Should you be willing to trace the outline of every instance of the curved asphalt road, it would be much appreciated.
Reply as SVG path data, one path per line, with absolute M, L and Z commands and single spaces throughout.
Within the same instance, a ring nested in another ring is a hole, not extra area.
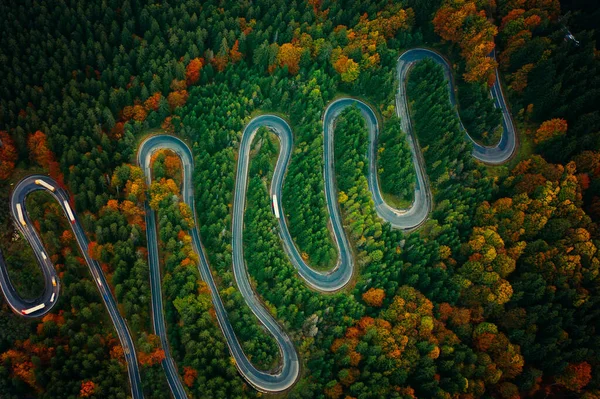
M 148 200 L 145 203 L 145 216 L 149 266 L 153 323 L 153 328 L 156 334 L 160 339 L 163 350 L 166 358 L 161 362 L 166 375 L 167 381 L 173 396 L 176 399 L 183 399 L 187 398 L 187 394 L 179 376 L 176 365 L 169 348 L 166 331 L 163 309 L 160 268 L 157 242 L 157 228 L 155 212 L 151 209 Z M 150 159 L 153 153 L 164 147 L 160 147 L 161 140 L 157 140 L 157 136 L 146 140 L 141 144 L 138 150 L 138 164 L 145 172 L 147 185 L 150 187 L 151 181 L 151 170 Z M 182 164 L 185 163 L 182 156 Z M 184 165 L 188 169 L 190 165 Z
M 473 145 L 473 156 L 477 159 L 487 164 L 498 165 L 507 161 L 511 158 L 517 147 L 515 128 L 509 111 L 503 96 L 498 72 L 496 69 L 496 80 L 490 92 L 496 107 L 501 109 L 502 113 L 502 122 L 503 130 L 501 138 L 499 142 L 496 146 L 490 147 L 481 145 L 476 142 L 469 136 L 461 122 L 461 126 L 465 133 L 467 138 Z M 415 48 L 405 52 L 398 58 L 397 70 L 399 81 L 399 86 L 398 97 L 401 97 L 400 105 L 397 98 L 397 108 L 402 108 L 402 121 L 409 120 L 408 115 L 408 109 L 406 99 L 406 91 L 405 82 L 410 68 L 416 63 L 428 57 L 440 65 L 441 65 L 449 85 L 448 85 L 451 104 L 456 108 L 455 89 L 452 74 L 451 67 L 446 60 L 438 53 L 428 49 L 420 48 Z M 495 57 L 494 51 L 491 56 Z M 457 116 L 460 118 L 457 110 Z
M 220 327 L 225 336 L 227 343 L 242 376 L 259 391 L 268 392 L 278 392 L 286 390 L 294 384 L 299 375 L 299 364 L 297 354 L 292 342 L 275 320 L 264 308 L 251 286 L 243 258 L 243 242 L 241 238 L 241 232 L 243 225 L 243 202 L 242 202 L 241 217 L 233 217 L 233 250 L 234 254 L 233 263 L 234 276 L 241 294 L 252 311 L 274 337 L 278 344 L 282 361 L 282 365 L 276 374 L 265 373 L 255 368 L 245 355 L 229 321 L 228 316 L 211 273 L 207 259 L 201 243 L 197 227 L 190 231 L 194 248 L 200 260 L 198 267 L 202 278 L 210 288 L 212 301 Z M 190 207 L 196 219 L 192 181 L 193 163 L 192 153 L 185 143 L 173 136 L 160 135 L 151 137 L 143 142 L 138 152 L 138 162 L 145 171 L 148 183 L 150 182 L 151 170 L 150 159 L 153 152 L 162 149 L 169 149 L 178 154 L 182 161 L 183 169 L 183 199 Z M 161 338 L 169 364 L 173 362 L 166 343 L 166 334 L 162 312 L 162 300 L 160 294 L 160 278 L 157 254 L 156 225 L 153 217 L 147 216 L 154 213 L 147 207 L 146 215 L 149 253 L 151 258 L 152 296 L 155 330 Z M 240 196 L 245 201 L 246 182 L 248 161 L 248 151 L 243 156 L 244 144 L 240 151 L 240 161 L 245 160 L 245 171 L 240 175 L 240 164 L 238 168 L 238 178 L 234 203 L 239 204 Z M 186 396 L 184 391 L 173 387 L 181 384 L 174 366 L 165 367 L 172 392 L 177 398 Z M 240 209 L 234 205 L 234 215 L 240 215 Z M 239 176 L 245 176 L 242 182 Z M 239 184 L 244 184 L 242 189 Z
M 42 242 L 26 212 L 26 198 L 29 193 L 38 190 L 45 190 L 53 196 L 61 206 L 66 217 L 68 217 L 63 201 L 69 201 L 69 196 L 64 190 L 60 189 L 55 181 L 47 176 L 37 175 L 32 175 L 25 178 L 18 183 L 11 195 L 10 211 L 15 224 L 32 247 L 44 274 L 45 287 L 41 297 L 34 300 L 25 300 L 19 296 L 9 278 L 5 262 L 0 252 L 0 286 L 9 305 L 14 312 L 23 317 L 34 318 L 40 317 L 50 312 L 58 300 L 60 293 L 60 282 L 55 269 L 49 258 L 44 259 L 41 253 L 45 251 Z M 76 222 L 70 224 L 81 252 L 86 261 L 93 279 L 97 286 L 111 318 L 124 351 L 133 398 L 138 399 L 143 397 L 142 389 L 135 348 L 125 320 L 118 311 L 117 304 L 109 288 L 107 281 L 99 264 L 88 255 L 88 241 L 71 205 Z M 26 226 L 22 226 L 17 217 L 16 204 L 21 204 Z M 22 311 L 43 303 L 47 306 L 27 315 L 22 315 Z M 53 192 L 34 183 L 39 178 L 57 189 Z M 57 286 L 52 286 L 52 278 L 56 278 Z M 55 296 L 54 301 L 50 302 L 53 293 Z

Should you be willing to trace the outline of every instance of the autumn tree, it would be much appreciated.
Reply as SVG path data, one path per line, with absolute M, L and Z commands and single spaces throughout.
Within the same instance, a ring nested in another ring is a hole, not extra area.
M 572 363 L 567 366 L 562 374 L 557 377 L 556 381 L 563 386 L 571 391 L 579 392 L 592 380 L 592 368 L 589 363 L 584 361 L 579 363 Z
M 363 293 L 362 298 L 368 306 L 375 307 L 381 307 L 383 303 L 385 297 L 385 293 L 383 289 L 375 288 L 370 288 L 367 292 Z
M 146 110 L 142 105 L 138 104 L 136 104 L 133 108 L 133 117 L 132 115 L 133 120 L 140 122 L 142 122 L 146 119 L 147 115 L 147 111 Z
M 0 131 L 0 180 L 8 179 L 12 173 L 17 159 L 17 153 L 15 149 L 13 140 L 6 131 Z
M 534 136 L 534 142 L 537 144 L 549 140 L 549 139 L 563 135 L 567 132 L 567 128 L 568 128 L 566 120 L 558 118 L 554 118 L 543 122 L 536 132 Z
M 509 85 L 510 89 L 511 89 L 518 93 L 522 93 L 527 86 L 527 78 L 529 73 L 533 68 L 535 64 L 529 63 L 520 68 L 519 70 L 510 76 L 511 84 Z
M 62 186 L 64 186 L 64 178 L 62 173 L 60 170 L 60 166 L 56 160 L 54 155 L 48 146 L 46 135 L 41 131 L 37 130 L 34 134 L 29 135 L 27 143 L 30 151 L 30 157 L 39 165 L 47 169 L 49 174 Z
M 505 69 L 510 63 L 511 57 L 533 39 L 533 31 L 542 24 L 557 17 L 560 12 L 560 8 L 559 1 L 545 1 L 527 2 L 523 1 L 513 2 L 501 2 L 499 14 L 502 16 L 499 29 L 499 37 L 503 50 L 499 55 L 500 65 Z M 528 74 L 532 68 L 521 69 L 518 78 L 522 81 L 526 82 Z
M 148 97 L 144 103 L 144 107 L 149 111 L 151 110 L 155 111 L 158 111 L 160 105 L 160 101 L 162 97 L 163 99 L 161 92 L 157 92 L 152 95 L 152 96 Z
M 359 64 L 350 58 L 345 55 L 340 55 L 337 60 L 334 64 L 334 68 L 341 76 L 342 81 L 349 83 L 353 82 L 358 78 L 360 73 L 360 69 Z
M 199 81 L 200 76 L 200 72 L 204 65 L 204 58 L 195 58 L 190 61 L 186 67 L 186 81 L 188 86 L 194 84 Z
M 80 392 L 79 393 L 79 397 L 84 398 L 92 396 L 95 393 L 97 386 L 93 381 L 82 381 L 81 386 Z
M 291 43 L 285 43 L 279 47 L 279 51 L 277 55 L 277 62 L 280 67 L 286 66 L 288 68 L 288 72 L 292 75 L 298 74 L 299 70 L 299 64 L 301 56 L 303 50 L 302 48 Z
M 46 135 L 42 132 L 38 130 L 33 134 L 29 135 L 28 140 L 28 147 L 31 152 L 30 157 L 38 164 L 43 167 L 48 167 L 49 162 L 53 159 L 53 156 L 47 145 Z
M 124 164 L 115 169 L 111 178 L 111 186 L 118 191 L 123 190 L 128 200 L 141 204 L 145 201 L 146 190 L 147 188 L 145 177 L 143 171 L 137 166 L 128 164 Z
M 188 96 L 188 94 L 187 90 L 176 90 L 178 91 L 174 91 L 170 92 L 167 98 L 168 103 L 171 109 L 172 110 L 185 104 L 187 100 Z
M 466 82 L 485 82 L 491 86 L 495 80 L 495 69 L 497 64 L 489 55 L 494 48 L 494 38 L 497 33 L 497 28 L 487 18 L 485 11 L 477 9 L 476 3 L 472 1 L 458 0 L 456 1 L 446 1 L 442 7 L 438 10 L 433 20 L 435 32 L 444 39 L 458 44 L 461 49 L 461 54 L 466 62 L 466 71 L 463 76 Z
M 127 220 L 130 224 L 139 226 L 142 231 L 146 229 L 145 220 L 145 211 L 143 207 L 132 202 L 133 201 L 125 200 L 120 204 L 119 208 L 123 213 Z
M 162 178 L 161 180 L 157 181 L 153 181 L 150 187 L 150 207 L 155 210 L 158 210 L 161 203 L 162 202 L 179 193 L 179 189 L 175 182 L 171 179 Z
M 148 334 L 144 333 L 140 338 L 138 344 L 139 349 L 138 353 L 138 357 L 139 363 L 143 366 L 152 366 L 158 364 L 164 360 L 165 358 L 164 350 L 160 347 L 160 340 L 158 336 L 154 334 Z
M 184 374 L 183 379 L 186 386 L 191 387 L 192 387 L 198 375 L 198 371 L 190 367 L 184 367 Z
M 357 24 L 352 29 L 340 24 L 333 32 L 341 38 L 340 42 L 347 44 L 334 48 L 331 53 L 330 60 L 335 69 L 341 76 L 343 82 L 350 83 L 356 81 L 360 75 L 361 70 L 368 70 L 379 66 L 381 57 L 378 51 L 378 46 L 382 45 L 389 39 L 395 36 L 399 30 L 409 30 L 414 16 L 412 9 L 402 9 L 402 4 L 391 4 L 381 10 L 372 18 L 366 13 L 361 15 Z M 318 52 L 318 41 L 312 41 L 313 51 Z M 313 7 L 320 7 L 320 3 L 314 2 Z M 321 13 L 326 15 L 327 11 Z
M 239 50 L 239 40 L 236 40 L 230 51 L 229 55 L 230 61 L 234 64 L 238 62 L 242 59 L 243 55 Z

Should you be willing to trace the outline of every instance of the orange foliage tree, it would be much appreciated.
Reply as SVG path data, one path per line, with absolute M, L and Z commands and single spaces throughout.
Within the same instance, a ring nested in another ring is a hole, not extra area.
M 140 167 L 127 164 L 116 169 L 111 178 L 111 186 L 119 190 L 125 185 L 125 193 L 128 200 L 142 204 L 145 200 L 145 195 L 147 186 L 144 174 Z
M 510 76 L 511 83 L 509 87 L 513 90 L 518 93 L 522 93 L 527 86 L 528 80 L 527 80 L 529 72 L 534 68 L 534 64 L 529 63 L 529 64 L 524 65 L 516 72 Z
M 172 110 L 185 104 L 187 100 L 188 96 L 188 94 L 187 90 L 180 90 L 169 93 L 167 100 L 169 105 L 171 109 Z
M 193 385 L 198 375 L 198 371 L 191 367 L 184 366 L 184 377 L 183 377 L 185 385 L 191 388 Z
M 28 147 L 30 150 L 32 159 L 41 166 L 47 169 L 50 175 L 58 182 L 60 186 L 64 186 L 64 178 L 60 170 L 58 162 L 56 162 L 54 155 L 48 147 L 46 135 L 42 132 L 38 130 L 33 134 L 29 135 L 28 140 Z
M 116 359 L 120 361 L 120 362 L 124 362 L 125 360 L 123 347 L 119 344 L 113 345 L 110 351 L 110 355 L 111 359 Z
M 380 307 L 383 305 L 383 301 L 385 297 L 385 293 L 383 289 L 377 288 L 370 288 L 367 292 L 363 293 L 362 298 L 368 306 L 375 307 Z
M 6 131 L 0 131 L 0 179 L 6 179 L 10 177 L 14 168 L 17 157 L 17 153 L 15 149 L 13 140 Z
M 360 73 L 360 69 L 359 65 L 353 60 L 345 55 L 341 55 L 334 64 L 334 68 L 341 76 L 342 81 L 349 83 L 355 81 L 359 77 Z
M 299 64 L 301 56 L 303 50 L 302 48 L 291 43 L 285 43 L 279 47 L 279 51 L 277 55 L 277 62 L 280 67 L 287 66 L 289 74 L 296 75 L 299 71 Z
M 160 342 L 159 337 L 153 334 L 151 334 L 146 336 L 148 341 L 140 345 L 141 349 L 138 354 L 138 358 L 141 365 L 146 366 L 152 366 L 162 362 L 165 358 L 164 350 L 160 348 Z
M 243 55 L 239 50 L 239 40 L 236 40 L 229 53 L 229 57 L 232 63 L 234 63 L 234 64 L 238 62 L 242 59 Z
M 160 92 L 156 92 L 151 96 L 144 102 L 144 106 L 147 110 L 151 110 L 156 111 L 159 109 L 160 101 L 162 97 L 162 95 Z
M 147 115 L 147 111 L 146 110 L 143 106 L 138 104 L 133 107 L 133 119 L 136 121 L 142 122 L 146 119 Z
M 10 349 L 2 354 L 0 358 L 4 364 L 11 366 L 11 370 L 13 375 L 27 384 L 32 387 L 35 387 L 35 381 L 34 366 L 28 355 L 19 350 L 14 349 Z
M 433 20 L 435 32 L 444 39 L 458 44 L 461 49 L 461 54 L 466 62 L 466 71 L 463 78 L 468 82 L 486 82 L 490 85 L 494 84 L 496 62 L 488 56 L 494 48 L 494 38 L 497 33 L 497 28 L 488 20 L 484 10 L 478 11 L 475 2 L 462 0 L 447 1 L 437 12 Z
M 328 384 L 325 388 L 324 392 L 325 392 L 326 397 L 334 399 L 336 399 L 343 395 L 343 387 L 338 383 L 334 383 L 332 384 Z
M 331 397 L 344 397 L 341 395 L 350 393 L 352 384 L 361 379 L 361 373 L 365 373 L 364 378 L 371 372 L 375 372 L 378 363 L 374 361 L 369 348 L 373 348 L 382 361 L 385 361 L 389 370 L 403 370 L 403 373 L 411 373 L 415 368 L 420 356 L 427 356 L 432 359 L 437 359 L 440 355 L 440 347 L 444 345 L 454 346 L 460 342 L 456 336 L 433 316 L 433 303 L 412 287 L 403 286 L 398 291 L 389 307 L 381 310 L 378 318 L 363 317 L 352 326 L 347 328 L 343 337 L 335 339 L 330 348 L 336 360 L 336 365 L 341 368 L 337 374 L 338 379 L 330 381 L 325 388 L 325 394 Z M 400 390 L 401 386 L 391 386 L 391 390 Z M 428 351 L 419 353 L 419 348 L 428 348 Z M 394 384 L 391 377 L 389 383 Z
M 92 396 L 95 392 L 97 387 L 95 383 L 92 381 L 88 380 L 86 381 L 82 381 L 80 391 L 78 396 L 84 398 Z
M 226 67 L 228 63 L 229 59 L 227 54 L 217 54 L 211 61 L 212 65 L 218 70 L 216 71 L 222 72 Z
M 123 214 L 127 219 L 128 223 L 135 225 L 141 228 L 141 230 L 146 230 L 145 219 L 145 212 L 143 208 L 128 200 L 124 200 L 120 205 L 119 209 L 123 212 Z
M 508 1 L 500 3 L 499 12 L 502 17 L 500 25 L 500 39 L 503 44 L 503 50 L 499 55 L 499 59 L 500 65 L 504 68 L 508 67 L 511 57 L 516 51 L 524 46 L 528 41 L 532 39 L 532 31 L 541 24 L 546 21 L 557 18 L 560 12 L 560 5 L 558 1 L 554 0 L 541 0 L 539 1 Z M 530 71 L 521 71 L 521 74 L 526 74 Z
M 42 132 L 38 130 L 33 134 L 29 135 L 28 140 L 28 147 L 31 152 L 30 155 L 32 159 L 42 167 L 48 167 L 49 162 L 54 158 L 50 150 L 48 149 L 46 135 Z
M 176 177 L 175 176 L 180 173 L 181 173 L 181 163 L 180 158 L 176 155 L 172 153 L 170 153 L 165 157 L 165 161 L 166 173 L 170 176 Z
M 74 236 L 71 230 L 64 230 L 60 238 L 60 241 L 63 246 L 66 246 L 70 244 L 74 238 Z
M 558 118 L 554 118 L 544 122 L 542 124 L 537 130 L 534 137 L 534 141 L 536 144 L 547 140 L 551 138 L 566 134 L 568 126 L 566 120 Z
M 101 256 L 102 249 L 102 245 L 98 245 L 96 241 L 92 241 L 90 242 L 89 242 L 87 250 L 90 257 L 96 260 L 100 260 Z
M 204 65 L 204 58 L 195 58 L 190 61 L 186 67 L 186 81 L 188 85 L 192 85 L 199 81 L 200 76 L 200 72 Z

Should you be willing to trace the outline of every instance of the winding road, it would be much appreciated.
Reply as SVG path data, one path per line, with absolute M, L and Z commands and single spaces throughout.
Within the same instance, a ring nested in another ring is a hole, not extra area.
M 294 384 L 299 374 L 299 361 L 292 342 L 275 320 L 262 305 L 250 283 L 243 258 L 241 231 L 243 220 L 234 217 L 233 226 L 234 231 L 233 246 L 234 257 L 233 264 L 234 276 L 240 292 L 255 315 L 274 337 L 280 349 L 282 365 L 276 374 L 269 374 L 256 369 L 245 355 L 232 327 L 212 275 L 200 238 L 197 228 L 193 228 L 190 232 L 194 249 L 200 260 L 198 266 L 201 277 L 207 284 L 211 292 L 211 297 L 219 325 L 225 337 L 238 369 L 247 381 L 259 391 L 268 392 L 277 392 L 285 390 Z M 186 397 L 169 352 L 164 323 L 160 285 L 160 276 L 156 235 L 156 224 L 151 210 L 147 206 L 146 219 L 151 273 L 152 303 L 155 331 L 161 337 L 165 350 L 166 357 L 164 365 L 173 394 L 177 399 Z M 160 135 L 149 138 L 142 143 L 138 152 L 138 162 L 145 172 L 148 184 L 150 183 L 151 169 L 150 161 L 153 153 L 161 149 L 170 149 L 180 157 L 183 167 L 183 186 L 182 193 L 184 202 L 192 209 L 195 219 L 196 217 L 192 184 L 193 160 L 191 150 L 184 142 L 173 136 Z M 236 239 L 236 230 L 240 230 L 240 240 Z M 235 190 L 240 189 L 238 180 Z M 247 175 L 247 163 L 245 176 Z
M 209 286 L 218 322 L 241 375 L 257 390 L 265 392 L 281 392 L 291 387 L 299 377 L 299 359 L 293 344 L 281 327 L 264 307 L 250 283 L 244 258 L 243 238 L 244 216 L 251 146 L 253 138 L 260 127 L 268 127 L 280 140 L 280 151 L 270 188 L 271 199 L 275 197 L 282 216 L 278 219 L 279 231 L 285 251 L 301 277 L 313 289 L 323 292 L 334 292 L 347 285 L 355 270 L 352 250 L 344 230 L 337 198 L 334 163 L 334 132 L 336 119 L 347 106 L 356 106 L 364 116 L 369 134 L 369 171 L 368 182 L 378 216 L 397 229 L 412 230 L 420 226 L 427 218 L 432 208 L 432 198 L 421 152 L 411 123 L 405 84 L 410 68 L 416 63 L 426 58 L 432 59 L 443 67 L 447 79 L 451 104 L 456 105 L 451 67 L 441 55 L 428 49 L 418 48 L 404 52 L 398 59 L 397 70 L 399 84 L 396 96 L 396 109 L 408 142 L 416 172 L 414 200 L 409 209 L 395 209 L 386 204 L 381 195 L 377 174 L 377 139 L 379 132 L 378 118 L 372 108 L 362 101 L 351 98 L 340 98 L 329 104 L 323 114 L 325 195 L 333 234 L 339 254 L 336 266 L 328 272 L 317 272 L 304 262 L 290 234 L 281 203 L 283 184 L 293 145 L 293 133 L 286 121 L 275 115 L 260 115 L 249 122 L 242 133 L 239 151 L 233 206 L 232 225 L 233 271 L 238 288 L 251 310 L 273 336 L 279 347 L 282 362 L 276 373 L 272 374 L 257 370 L 246 357 L 230 323 L 209 267 L 197 228 L 190 230 L 194 248 L 200 260 L 198 266 L 201 277 Z M 24 236 L 32 246 L 44 273 L 46 287 L 41 297 L 32 302 L 21 299 L 10 282 L 4 261 L 0 252 L 0 285 L 9 304 L 16 313 L 40 303 L 48 304 L 53 293 L 58 297 L 60 285 L 51 286 L 52 277 L 57 277 L 52 264 L 42 257 L 43 245 L 29 222 L 25 228 L 18 223 L 16 204 L 21 203 L 24 210 L 25 197 L 29 192 L 42 188 L 33 181 L 42 177 L 48 184 L 57 185 L 48 177 L 30 176 L 19 183 L 11 195 L 11 207 L 12 215 Z M 187 397 L 174 361 L 169 350 L 163 309 L 155 214 L 146 203 L 146 222 L 152 296 L 153 328 L 160 338 L 166 356 L 163 365 L 172 394 L 177 399 Z M 99 265 L 87 255 L 87 241 L 79 223 L 75 221 L 73 228 L 76 238 L 97 283 L 126 353 L 129 374 L 134 399 L 142 397 L 134 347 L 125 322 L 118 312 Z M 183 199 L 191 208 L 196 219 L 192 182 L 193 164 L 192 152 L 184 142 L 173 136 L 160 135 L 147 138 L 139 147 L 137 161 L 145 172 L 148 184 L 152 181 L 150 160 L 153 153 L 161 149 L 170 149 L 180 156 L 183 167 Z M 501 108 L 503 117 L 503 134 L 497 146 L 489 147 L 479 145 L 465 132 L 466 138 L 473 143 L 473 156 L 483 162 L 494 165 L 506 162 L 515 152 L 517 142 L 513 123 L 505 102 L 497 75 L 491 94 L 497 107 Z M 51 310 L 54 303 L 25 317 L 39 317 Z M 62 204 L 68 195 L 60 189 L 51 194 Z
M 477 143 L 468 133 L 461 122 L 461 126 L 466 135 L 466 139 L 473 144 L 473 156 L 482 162 L 492 165 L 499 165 L 508 161 L 514 155 L 517 145 L 517 138 L 512 118 L 504 98 L 500 82 L 499 71 L 495 70 L 496 80 L 490 91 L 491 96 L 496 107 L 502 110 L 502 125 L 503 129 L 500 141 L 494 146 L 484 146 Z M 401 117 L 403 130 L 407 132 L 405 124 L 410 124 L 406 95 L 406 87 L 405 83 L 411 67 L 418 62 L 427 58 L 431 59 L 442 67 L 448 83 L 450 102 L 455 108 L 459 122 L 460 118 L 456 105 L 454 81 L 451 67 L 446 59 L 435 51 L 423 48 L 415 48 L 405 52 L 399 57 L 397 65 L 397 72 L 399 83 L 399 88 L 397 96 L 397 112 Z M 495 58 L 495 51 L 490 55 Z
M 73 209 L 67 209 L 65 202 L 69 203 L 69 195 L 52 179 L 46 176 L 38 175 L 32 175 L 25 178 L 18 183 L 11 194 L 10 203 L 11 214 L 17 227 L 31 246 L 43 272 L 45 287 L 41 296 L 33 301 L 21 298 L 11 283 L 3 256 L 0 251 L 0 286 L 9 305 L 14 312 L 25 317 L 41 317 L 51 311 L 58 300 L 60 293 L 60 281 L 53 264 L 45 252 L 42 242 L 26 212 L 26 196 L 34 191 L 44 190 L 52 195 L 61 206 L 66 217 L 70 220 L 69 211 L 73 213 L 73 221 L 70 225 L 78 245 L 107 308 L 124 351 L 133 398 L 138 399 L 143 398 L 141 382 L 135 348 L 126 321 L 118 311 L 117 304 L 100 265 L 89 256 L 87 249 L 89 243 Z M 18 220 L 18 205 L 22 210 L 22 215 L 26 223 L 24 227 Z M 41 305 L 45 307 L 25 315 L 21 312 Z M 55 188 L 54 192 L 35 182 L 40 180 Z M 53 278 L 57 285 L 52 284 Z

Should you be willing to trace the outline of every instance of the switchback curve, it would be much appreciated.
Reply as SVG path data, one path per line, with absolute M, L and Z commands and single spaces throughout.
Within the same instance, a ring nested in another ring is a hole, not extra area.
M 273 336 L 279 347 L 282 363 L 277 373 L 271 374 L 256 369 L 245 355 L 232 327 L 212 275 L 200 238 L 197 227 L 190 231 L 194 249 L 200 261 L 198 266 L 201 277 L 208 285 L 218 322 L 240 373 L 257 390 L 265 392 L 279 392 L 290 388 L 296 381 L 299 375 L 299 361 L 293 344 L 285 332 L 263 306 L 251 286 L 243 258 L 242 241 L 236 240 L 234 234 L 233 245 L 234 257 L 233 266 L 234 276 L 239 290 L 251 310 Z M 151 170 L 150 160 L 153 153 L 161 149 L 170 149 L 180 157 L 183 167 L 183 185 L 182 194 L 184 202 L 190 207 L 196 220 L 192 182 L 193 158 L 190 149 L 184 142 L 173 136 L 160 135 L 150 137 L 142 143 L 138 152 L 138 163 L 143 168 L 148 182 L 150 182 Z M 157 314 L 162 320 L 162 306 L 156 298 L 160 296 L 160 280 L 157 256 L 151 263 L 152 275 L 156 279 L 152 282 L 153 310 L 156 327 Z M 146 214 L 149 254 L 157 253 L 157 243 L 155 235 L 156 225 L 153 217 L 147 217 L 153 213 L 148 207 Z M 169 376 L 169 384 L 181 384 L 175 371 L 164 367 Z M 166 334 L 163 320 L 162 327 L 156 330 L 161 336 L 161 341 L 166 342 Z M 243 226 L 243 221 L 234 219 L 234 233 L 238 222 Z M 158 280 L 158 291 L 153 287 Z M 150 238 L 151 229 L 154 233 L 154 238 Z M 169 346 L 164 346 L 166 353 Z M 236 187 L 238 188 L 239 178 Z
M 495 72 L 496 80 L 490 91 L 490 94 L 494 101 L 496 108 L 500 108 L 502 112 L 502 125 L 503 129 L 500 141 L 494 146 L 485 146 L 478 144 L 468 133 L 460 121 L 461 127 L 465 133 L 466 139 L 472 143 L 473 147 L 473 157 L 485 163 L 492 165 L 499 165 L 505 163 L 512 157 L 516 150 L 517 146 L 517 137 L 511 115 L 504 98 L 501 86 L 499 74 L 496 68 Z M 398 97 L 400 97 L 400 102 L 397 101 L 397 106 L 400 105 L 402 118 L 401 119 L 410 123 L 406 98 L 406 87 L 405 83 L 411 67 L 418 62 L 427 58 L 431 59 L 442 67 L 448 83 L 450 101 L 456 110 L 458 119 L 460 120 L 456 106 L 455 89 L 451 66 L 442 55 L 432 50 L 423 48 L 416 48 L 405 51 L 399 58 L 397 65 L 397 71 L 399 83 Z M 490 55 L 495 58 L 495 51 Z
M 16 225 L 31 246 L 43 272 L 45 285 L 44 291 L 40 297 L 31 301 L 21 298 L 16 291 L 10 280 L 5 262 L 0 251 L 0 286 L 7 301 L 12 310 L 19 315 L 30 318 L 40 317 L 50 312 L 58 300 L 60 293 L 60 281 L 53 265 L 47 256 L 40 238 L 33 226 L 26 212 L 26 196 L 34 191 L 44 190 L 53 196 L 60 205 L 67 219 L 71 221 L 70 225 L 78 245 L 104 301 L 124 351 L 133 398 L 138 399 L 143 398 L 143 393 L 135 349 L 132 338 L 125 320 L 118 311 L 116 300 L 113 296 L 102 269 L 98 263 L 89 256 L 87 249 L 89 243 L 73 209 L 69 204 L 69 196 L 52 178 L 41 175 L 31 175 L 21 180 L 15 187 L 10 198 L 10 207 L 11 215 Z M 43 305 L 44 307 L 27 314 L 21 312 Z M 52 187 L 54 191 L 37 183 L 39 180 Z M 25 225 L 19 221 L 19 206 Z

